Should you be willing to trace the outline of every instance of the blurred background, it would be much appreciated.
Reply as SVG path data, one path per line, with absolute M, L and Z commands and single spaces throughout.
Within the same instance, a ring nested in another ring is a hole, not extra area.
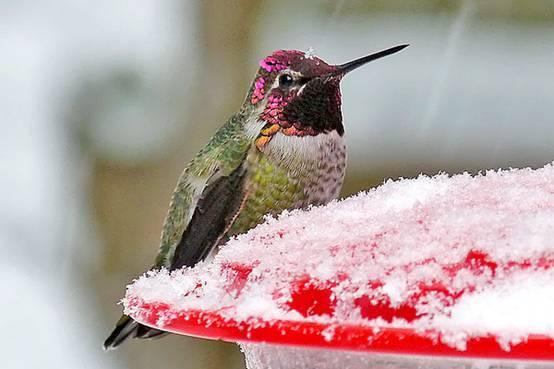
M 116 303 L 123 295 L 125 285 L 145 270 L 153 260 L 171 191 L 184 165 L 241 103 L 261 58 L 278 48 L 315 49 L 315 53 L 330 63 L 339 63 L 401 43 L 412 44 L 406 51 L 362 68 L 343 82 L 344 114 L 349 160 L 344 196 L 377 185 L 387 178 L 409 177 L 422 173 L 477 171 L 490 168 L 540 167 L 554 159 L 554 2 L 550 0 L 379 1 L 256 1 L 98 0 L 94 2 L 79 0 L 0 0 L 0 230 L 2 310 L 1 368 L 244 368 L 242 357 L 234 345 L 174 336 L 151 342 L 130 341 L 114 352 L 104 353 L 100 346 L 122 310 Z

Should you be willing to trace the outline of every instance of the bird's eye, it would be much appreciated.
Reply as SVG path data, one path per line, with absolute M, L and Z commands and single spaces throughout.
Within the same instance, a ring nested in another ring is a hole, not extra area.
M 284 74 L 279 77 L 279 85 L 282 87 L 290 87 L 294 81 L 291 75 L 288 74 Z

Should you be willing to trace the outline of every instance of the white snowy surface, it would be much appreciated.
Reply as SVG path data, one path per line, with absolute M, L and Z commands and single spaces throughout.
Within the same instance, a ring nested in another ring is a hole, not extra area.
M 554 200 L 554 166 L 548 165 L 538 170 L 525 169 L 491 172 L 473 177 L 468 174 L 452 176 L 442 175 L 387 182 L 378 188 L 329 205 L 304 211 L 285 212 L 277 219 L 269 218 L 265 223 L 227 243 L 212 262 L 173 272 L 150 272 L 129 286 L 124 300 L 128 313 L 132 313 L 133 300 L 168 303 L 173 312 L 187 310 L 218 311 L 221 316 L 241 321 L 253 317 L 269 320 L 291 320 L 364 325 L 375 327 L 404 327 L 438 332 L 443 342 L 464 351 L 468 337 L 493 334 L 506 350 L 530 334 L 540 334 L 554 337 Z M 316 291 L 307 303 L 299 298 L 306 289 Z M 325 338 L 331 340 L 334 332 L 328 331 Z

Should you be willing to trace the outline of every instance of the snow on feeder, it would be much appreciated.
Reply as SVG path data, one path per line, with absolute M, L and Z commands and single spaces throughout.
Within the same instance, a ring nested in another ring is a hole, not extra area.
M 431 368 L 488 367 L 554 368 L 554 167 L 549 165 L 539 170 L 528 169 L 492 172 L 472 177 L 468 175 L 425 177 L 386 183 L 378 188 L 326 206 L 282 214 L 278 219 L 272 219 L 225 245 L 213 261 L 170 273 L 166 271 L 149 272 L 129 286 L 124 301 L 126 313 L 142 323 L 176 333 L 240 343 L 245 355 L 248 368 L 308 368 L 427 367 Z

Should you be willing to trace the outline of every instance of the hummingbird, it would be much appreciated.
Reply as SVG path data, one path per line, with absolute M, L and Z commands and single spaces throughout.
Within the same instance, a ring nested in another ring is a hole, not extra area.
M 171 271 L 184 267 L 191 267 L 211 256 L 232 236 L 245 232 L 263 221 L 265 214 L 276 215 L 286 210 L 322 205 L 338 197 L 342 186 L 346 167 L 346 151 L 341 106 L 342 102 L 340 83 L 345 75 L 367 63 L 400 51 L 409 45 L 403 44 L 338 65 L 331 65 L 309 52 L 294 50 L 278 50 L 260 61 L 258 70 L 242 105 L 237 113 L 231 116 L 185 168 L 172 195 L 162 232 L 159 250 L 152 269 L 166 268 Z M 154 338 L 168 333 L 138 323 L 124 314 L 104 344 L 105 350 L 115 348 L 128 338 Z

